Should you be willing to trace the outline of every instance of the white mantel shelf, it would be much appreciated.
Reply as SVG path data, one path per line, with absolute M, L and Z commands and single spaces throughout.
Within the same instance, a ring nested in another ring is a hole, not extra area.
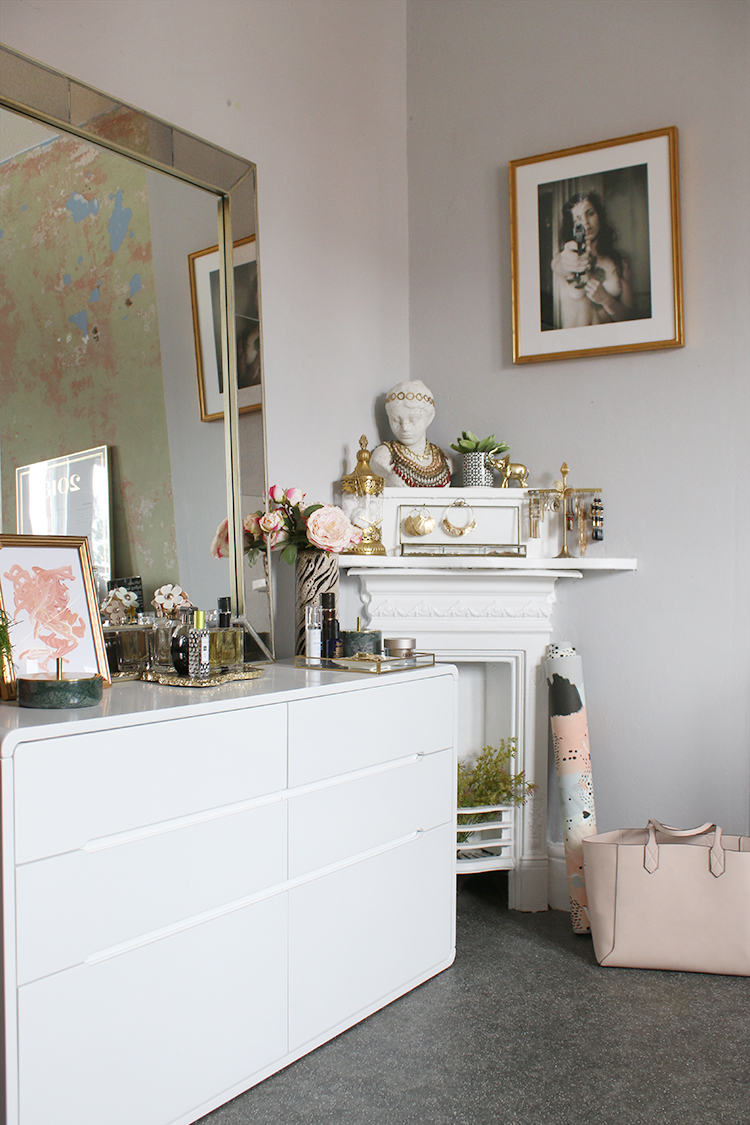
M 357 573 L 360 568 L 368 570 L 375 569 L 421 571 L 429 572 L 436 569 L 459 570 L 500 570 L 561 577 L 581 577 L 585 571 L 612 572 L 635 571 L 637 567 L 637 559 L 599 557 L 558 559 L 479 556 L 414 556 L 370 556 L 352 555 L 340 555 L 340 567 Z

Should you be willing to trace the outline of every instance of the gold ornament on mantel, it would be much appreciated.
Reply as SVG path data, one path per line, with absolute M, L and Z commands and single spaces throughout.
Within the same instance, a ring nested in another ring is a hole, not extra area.
M 373 471 L 370 465 L 370 453 L 366 436 L 362 435 L 359 442 L 360 448 L 357 454 L 357 463 L 353 472 L 341 479 L 342 507 L 349 519 L 362 533 L 362 542 L 342 553 L 365 555 L 385 555 L 386 552 L 381 540 L 381 530 L 383 515 L 383 502 L 384 478 Z
M 403 526 L 406 533 L 412 536 L 423 536 L 428 535 L 434 530 L 436 525 L 434 517 L 430 514 L 428 509 L 423 505 L 421 509 L 415 509 L 404 521 Z
M 570 469 L 564 461 L 560 469 L 563 480 L 555 481 L 551 489 L 535 489 L 529 491 L 531 535 L 536 528 L 538 536 L 538 523 L 543 519 L 545 510 L 549 510 L 562 513 L 563 541 L 562 549 L 556 558 L 572 558 L 567 545 L 568 530 L 574 531 L 574 522 L 578 520 L 578 536 L 581 557 L 585 554 L 588 541 L 585 500 L 586 496 L 596 496 L 602 492 L 601 488 L 573 488 L 566 485 Z

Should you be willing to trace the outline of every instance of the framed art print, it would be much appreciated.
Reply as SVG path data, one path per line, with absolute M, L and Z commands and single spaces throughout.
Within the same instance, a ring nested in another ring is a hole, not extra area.
M 13 668 L 3 667 L 0 695 L 5 699 L 13 697 L 15 679 L 19 676 L 46 674 L 54 678 L 57 658 L 62 658 L 64 673 L 100 674 L 107 685 L 111 683 L 87 538 L 72 536 L 0 535 L 0 606 L 10 620 L 9 634 L 12 648 Z
M 684 342 L 682 294 L 677 131 L 672 127 L 510 162 L 511 235 L 514 363 L 525 363 L 683 346 Z
M 87 537 L 98 598 L 103 601 L 111 574 L 111 490 L 108 449 L 105 445 L 16 468 L 16 530 L 19 535 L 56 536 L 61 535 Z
M 223 374 L 220 333 L 221 323 L 219 280 L 219 247 L 215 246 L 189 255 L 190 280 L 201 417 L 201 421 L 214 421 L 224 417 Z M 261 356 L 256 239 L 253 235 L 234 243 L 235 316 L 237 348 L 238 399 L 240 414 L 261 409 Z

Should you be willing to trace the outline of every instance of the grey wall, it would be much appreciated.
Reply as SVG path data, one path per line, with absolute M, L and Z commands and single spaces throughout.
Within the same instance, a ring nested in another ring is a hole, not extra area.
M 214 610 L 217 598 L 226 594 L 229 583 L 228 562 L 213 559 L 206 548 L 227 508 L 223 423 L 202 423 L 200 416 L 188 259 L 189 254 L 218 244 L 217 200 L 211 193 L 150 170 L 147 175 L 155 276 L 158 296 L 160 338 L 179 567 L 179 575 L 165 575 L 165 581 L 179 581 L 195 604 Z
M 495 429 L 538 479 L 552 480 L 566 458 L 576 479 L 604 487 L 608 553 L 639 557 L 637 574 L 593 578 L 561 590 L 556 634 L 572 639 L 584 656 L 600 825 L 637 824 L 649 815 L 687 824 L 712 817 L 747 832 L 750 779 L 748 724 L 748 250 L 748 4 L 731 0 L 409 0 L 227 0 L 217 20 L 214 5 L 191 0 L 113 2 L 97 0 L 2 0 L 2 35 L 9 44 L 258 162 L 270 480 L 325 498 L 364 429 L 375 432 L 374 397 L 410 373 L 421 378 L 437 392 L 439 413 L 430 437 L 446 445 L 460 428 Z M 512 366 L 507 160 L 671 124 L 680 128 L 687 347 L 681 350 L 521 367 Z
M 750 404 L 748 185 L 750 126 L 748 87 L 748 3 L 722 0 L 408 0 L 408 113 L 411 376 L 423 379 L 436 395 L 439 413 L 430 436 L 445 445 L 463 428 L 501 435 L 537 481 L 551 482 L 565 458 L 575 481 L 604 487 L 606 554 L 638 557 L 638 572 L 559 583 L 556 638 L 569 638 L 583 654 L 598 817 L 602 829 L 642 823 L 649 815 L 684 826 L 714 819 L 735 831 L 747 831 L 750 769 L 748 634 L 748 451 Z M 676 124 L 680 138 L 686 333 L 685 349 L 520 366 L 512 364 L 508 160 Z

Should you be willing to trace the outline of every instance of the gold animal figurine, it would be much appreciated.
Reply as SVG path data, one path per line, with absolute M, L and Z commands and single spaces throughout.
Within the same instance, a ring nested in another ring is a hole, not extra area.
M 493 458 L 490 454 L 486 455 L 486 462 L 494 469 L 500 473 L 503 478 L 500 487 L 504 488 L 509 486 L 509 480 L 516 480 L 521 487 L 526 487 L 529 471 L 525 465 L 517 463 L 511 463 L 509 460 L 509 452 L 501 459 Z

